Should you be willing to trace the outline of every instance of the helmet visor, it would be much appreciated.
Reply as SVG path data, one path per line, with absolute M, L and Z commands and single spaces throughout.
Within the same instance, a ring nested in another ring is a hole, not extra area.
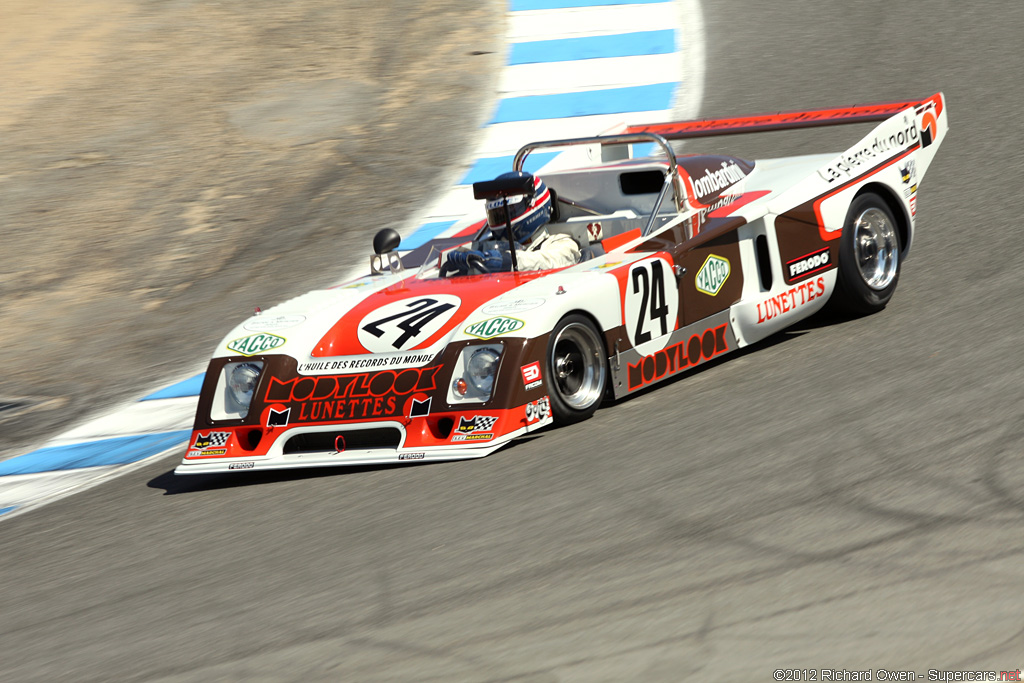
M 500 199 L 492 201 L 486 203 L 486 213 L 488 225 L 493 231 L 502 230 L 506 227 L 507 222 L 503 200 Z M 528 209 L 530 198 L 524 195 L 519 195 L 508 198 L 508 219 L 513 222 Z

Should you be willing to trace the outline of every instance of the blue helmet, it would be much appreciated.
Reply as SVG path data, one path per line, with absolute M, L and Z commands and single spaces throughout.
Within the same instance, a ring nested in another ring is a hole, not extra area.
M 534 181 L 532 193 L 507 198 L 509 216 L 511 220 L 513 239 L 520 243 L 524 242 L 550 221 L 552 212 L 551 194 L 546 185 L 540 178 L 521 171 L 515 171 L 503 174 L 498 178 L 519 177 L 532 177 Z M 486 201 L 487 222 L 495 239 L 506 239 L 505 232 L 507 225 L 504 209 L 504 199 L 498 199 Z

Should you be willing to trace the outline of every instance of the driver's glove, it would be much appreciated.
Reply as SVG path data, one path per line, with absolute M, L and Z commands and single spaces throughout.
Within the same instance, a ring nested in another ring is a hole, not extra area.
M 485 257 L 483 252 L 476 250 L 465 250 L 463 251 L 454 251 L 449 253 L 447 257 L 447 261 L 461 268 L 466 268 L 468 265 L 468 260 L 473 254 L 483 260 Z
M 493 272 L 497 272 L 511 270 L 511 258 L 510 253 L 493 249 L 482 253 L 484 264 L 488 271 Z
M 486 269 L 490 272 L 498 272 L 511 269 L 511 258 L 509 254 L 496 249 L 484 251 L 474 250 L 454 251 L 449 254 L 447 260 L 460 268 L 464 268 L 468 267 L 468 261 L 470 257 L 475 255 L 481 259 Z

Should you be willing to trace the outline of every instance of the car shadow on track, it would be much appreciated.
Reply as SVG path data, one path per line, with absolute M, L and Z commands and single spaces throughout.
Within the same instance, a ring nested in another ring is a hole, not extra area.
M 310 467 L 308 468 L 213 474 L 176 475 L 173 470 L 169 470 L 150 480 L 147 484 L 150 488 L 163 489 L 166 495 L 177 495 L 205 491 L 276 483 L 281 482 L 356 475 L 371 472 L 407 468 L 417 468 L 440 465 L 463 461 L 449 461 L 417 462 L 376 465 Z M 539 438 L 539 434 L 531 434 L 517 439 L 500 449 L 503 453 L 521 443 Z

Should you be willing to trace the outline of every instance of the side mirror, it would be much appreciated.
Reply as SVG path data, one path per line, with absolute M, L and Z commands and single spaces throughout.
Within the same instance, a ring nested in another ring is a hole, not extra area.
M 391 228 L 383 228 L 373 238 L 373 247 L 375 255 L 370 257 L 370 273 L 376 275 L 384 273 L 386 267 L 392 274 L 401 272 L 404 268 L 400 258 L 395 251 L 401 243 L 401 238 L 398 232 Z
M 384 228 L 377 233 L 373 240 L 373 247 L 375 254 L 380 255 L 388 253 L 397 249 L 401 242 L 401 238 L 398 232 L 391 228 Z

